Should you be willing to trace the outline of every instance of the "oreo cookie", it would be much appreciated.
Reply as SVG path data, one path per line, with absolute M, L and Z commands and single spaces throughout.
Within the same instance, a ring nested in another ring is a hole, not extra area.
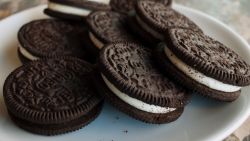
M 112 10 L 123 14 L 131 14 L 129 13 L 134 12 L 135 5 L 137 1 L 138 0 L 110 0 L 110 3 Z M 166 6 L 171 6 L 172 2 L 172 0 L 151 0 L 154 1 L 161 2 Z
M 83 18 L 87 17 L 92 11 L 101 10 L 111 10 L 111 8 L 109 5 L 109 0 L 67 0 L 49 0 L 48 3 L 48 8 L 44 10 L 44 13 L 50 16 L 62 19 L 69 20 L 83 20 Z
M 158 40 L 160 41 L 164 40 L 164 32 L 169 29 L 172 28 L 187 28 L 198 32 L 202 32 L 202 31 L 195 23 L 185 16 L 180 13 L 169 7 L 167 7 L 163 4 L 164 3 L 147 0 L 138 0 L 135 7 L 136 11 L 136 15 L 135 15 L 137 23 L 147 32 L 151 34 L 155 39 L 153 40 Z
M 141 42 L 142 43 L 147 46 L 149 46 L 153 48 L 160 42 L 152 36 L 149 32 L 145 31 L 138 23 L 136 20 L 135 16 L 128 16 L 128 25 L 130 32 L 138 38 Z
M 126 23 L 127 17 L 124 15 L 120 14 L 116 12 L 110 11 L 97 11 L 90 14 L 87 19 L 87 23 L 89 27 L 90 33 L 89 31 L 89 36 L 92 42 L 96 47 L 97 49 L 101 49 L 105 44 L 112 43 L 119 41 L 135 41 L 135 37 L 128 31 L 125 25 Z
M 116 43 L 110 44 L 103 48 L 100 53 L 100 57 L 98 63 L 99 69 L 101 73 L 97 82 L 96 80 L 97 85 L 108 101 L 121 111 L 127 114 L 136 119 L 149 123 L 153 123 L 157 124 L 170 122 L 175 120 L 182 114 L 184 107 L 188 102 L 190 98 L 191 94 L 190 92 L 180 86 L 177 85 L 172 81 L 159 72 L 153 60 L 153 55 L 151 50 L 147 48 L 137 44 L 126 42 Z
M 94 62 L 92 56 L 89 56 L 86 50 L 85 42 L 86 41 L 82 40 L 87 32 L 86 26 L 78 23 L 64 21 L 51 19 L 45 19 L 41 20 L 37 20 L 26 24 L 19 30 L 18 35 L 19 45 L 18 49 L 19 55 L 22 61 L 25 60 L 24 64 L 28 60 L 36 60 L 42 58 L 47 58 L 63 56 L 72 56 L 80 58 L 86 60 L 90 62 Z
M 93 86 L 92 80 L 94 70 L 92 66 L 84 61 L 73 57 L 59 57 L 61 58 L 47 59 L 42 59 L 29 63 L 18 68 L 9 75 L 6 80 L 4 85 L 3 92 L 4 99 L 9 115 L 15 124 L 28 131 L 33 133 L 45 135 L 57 135 L 73 131 L 81 128 L 95 119 L 102 109 L 102 98 L 97 94 L 96 90 Z
M 221 43 L 212 38 L 201 33 L 195 32 L 191 30 L 185 29 L 179 29 L 175 28 L 169 30 L 167 35 L 165 44 L 161 44 L 158 49 L 156 57 L 158 58 L 159 63 L 162 67 L 170 76 L 175 78 L 179 82 L 180 82 L 189 89 L 193 89 L 198 92 L 202 94 L 218 100 L 225 101 L 232 101 L 236 99 L 240 94 L 241 88 L 250 84 L 250 66 L 238 55 L 232 50 Z

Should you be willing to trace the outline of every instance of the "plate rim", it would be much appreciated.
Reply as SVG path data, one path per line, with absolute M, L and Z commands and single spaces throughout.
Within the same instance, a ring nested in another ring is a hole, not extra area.
M 221 21 L 212 16 L 205 13 L 196 9 L 195 9 L 178 4 L 174 3 L 173 6 L 174 9 L 184 9 L 190 11 L 206 18 L 212 21 L 221 26 L 222 26 L 237 38 L 240 42 L 244 44 L 249 53 L 250 51 L 250 46 L 248 43 L 242 36 L 227 25 Z M 246 113 L 241 119 L 234 122 L 233 126 L 231 126 L 226 129 L 222 130 L 216 134 L 211 135 L 210 138 L 204 139 L 207 140 L 212 140 L 217 141 L 222 140 L 226 137 L 227 137 L 240 127 L 249 117 L 250 115 L 250 105 L 248 101 L 248 108 L 247 108 L 245 113 Z M 248 97 L 249 99 L 249 96 Z

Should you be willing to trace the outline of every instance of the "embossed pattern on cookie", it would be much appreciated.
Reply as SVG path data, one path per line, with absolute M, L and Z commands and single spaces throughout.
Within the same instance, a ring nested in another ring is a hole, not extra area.
M 35 60 L 41 58 L 47 57 L 62 56 L 64 55 L 69 56 L 75 56 L 83 59 L 87 58 L 86 52 L 84 46 L 84 42 L 82 39 L 86 31 L 86 27 L 84 25 L 72 22 L 68 22 L 60 20 L 50 19 L 39 20 L 33 21 L 24 25 L 19 31 L 18 35 L 19 43 L 20 43 L 19 48 L 20 53 L 28 59 L 31 60 Z
M 192 21 L 188 18 L 182 14 L 169 7 L 167 7 L 163 4 L 158 2 L 145 0 L 141 0 L 139 1 L 138 1 L 135 8 L 136 8 L 136 14 L 137 20 L 144 29 L 144 30 L 149 31 L 153 34 L 160 34 L 164 33 L 168 29 L 176 27 L 181 28 L 187 28 L 198 32 L 202 32 L 202 30 Z M 154 35 L 157 36 L 161 36 L 159 35 Z M 157 37 L 160 38 L 162 37 Z
M 110 0 L 110 4 L 112 9 L 117 12 L 119 12 L 125 14 L 129 14 L 129 12 L 134 11 L 134 8 L 136 4 L 137 0 Z M 166 6 L 171 6 L 172 2 L 172 0 L 151 0 L 153 1 L 160 2 L 164 4 Z
M 190 66 L 202 72 L 208 76 L 215 78 L 229 84 L 234 84 L 238 86 L 244 86 L 250 84 L 250 66 L 235 52 L 218 41 L 212 38 L 201 33 L 194 32 L 190 30 L 184 29 L 176 29 L 178 28 L 169 30 L 168 35 L 166 38 L 168 40 L 172 40 L 172 42 L 166 42 L 168 46 L 179 58 Z
M 4 97 L 9 111 L 14 114 L 20 118 L 24 118 L 35 123 L 60 123 L 64 122 L 69 121 L 77 117 L 82 116 L 82 113 L 87 113 L 102 100 L 97 96 L 95 91 L 91 83 L 92 74 L 93 68 L 87 63 L 81 60 L 75 58 L 67 57 L 65 58 L 51 59 L 45 60 L 35 61 L 28 64 L 17 69 L 9 75 L 5 83 L 4 88 Z
M 136 44 L 130 43 L 115 43 L 102 50 L 100 58 L 100 68 L 104 74 L 108 79 L 114 83 L 114 85 L 125 93 L 134 98 L 136 98 L 148 103 L 153 104 L 162 105 L 160 106 L 172 105 L 170 104 L 181 106 L 185 105 L 185 97 L 187 97 L 188 93 L 186 90 L 172 82 L 169 78 L 165 77 L 162 73 L 161 74 L 155 65 L 154 67 L 153 57 L 151 51 L 142 46 Z
M 87 22 L 90 28 L 90 31 L 100 40 L 105 43 L 109 43 L 117 41 L 134 40 L 132 35 L 128 32 L 125 26 L 126 20 L 126 16 L 120 14 L 115 12 L 109 11 L 98 11 L 93 13 L 87 18 Z

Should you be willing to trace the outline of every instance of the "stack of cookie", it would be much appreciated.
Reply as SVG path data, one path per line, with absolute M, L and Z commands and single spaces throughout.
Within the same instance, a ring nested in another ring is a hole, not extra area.
M 180 117 L 190 100 L 193 91 L 219 101 L 230 102 L 235 100 L 239 97 L 241 88 L 250 84 L 250 66 L 236 53 L 218 41 L 204 34 L 201 28 L 185 16 L 171 8 L 172 0 L 63 0 L 49 0 L 48 5 L 44 12 L 53 18 L 33 21 L 24 25 L 19 31 L 18 36 L 19 42 L 18 55 L 23 65 L 11 73 L 5 81 L 4 90 L 4 98 L 10 117 L 16 125 L 30 132 L 46 135 L 55 135 L 65 133 L 79 129 L 96 118 L 101 111 L 104 99 L 123 112 L 136 119 L 148 123 L 160 124 L 174 121 Z

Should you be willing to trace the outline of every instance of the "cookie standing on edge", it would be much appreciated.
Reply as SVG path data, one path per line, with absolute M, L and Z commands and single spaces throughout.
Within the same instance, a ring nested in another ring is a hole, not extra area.
M 15 124 L 24 129 L 31 132 L 44 135 L 54 135 L 61 134 L 76 130 L 86 125 L 96 118 L 102 109 L 102 99 L 97 94 L 95 89 L 92 84 L 93 67 L 89 64 L 79 59 L 71 57 L 65 57 L 61 58 L 57 58 L 44 60 L 43 59 L 29 63 L 18 68 L 9 75 L 4 84 L 3 94 L 8 113 Z
M 202 32 L 202 30 L 193 22 L 190 19 L 171 8 L 167 7 L 163 4 L 159 2 L 152 1 L 146 0 L 138 0 L 135 7 L 136 11 L 135 20 L 139 26 L 153 37 L 155 41 L 160 41 L 164 40 L 164 36 L 163 36 L 165 31 L 171 28 L 177 27 L 178 28 L 186 28 L 191 29 L 198 32 Z
M 136 0 L 110 0 L 110 5 L 112 9 L 113 10 L 120 13 L 125 14 L 130 14 L 128 13 L 134 12 L 136 2 L 138 1 Z M 171 6 L 172 2 L 172 0 L 151 0 L 154 1 L 161 2 L 166 6 Z
M 250 66 L 239 56 L 235 52 L 219 42 L 201 33 L 200 33 L 185 29 L 170 29 L 167 35 L 165 44 L 161 44 L 157 50 L 157 56 L 159 63 L 162 67 L 170 76 L 174 78 L 188 88 L 193 89 L 201 94 L 205 95 L 218 100 L 225 101 L 232 101 L 238 98 L 240 94 L 241 88 L 250 84 Z
M 59 20 L 49 19 L 44 19 L 42 20 L 37 20 L 26 24 L 19 30 L 18 35 L 19 44 L 18 51 L 19 56 L 20 60 L 24 63 L 28 61 L 35 60 L 42 58 L 46 58 L 64 56 L 72 56 L 76 57 L 92 62 L 92 57 L 88 55 L 86 51 L 85 42 L 81 39 L 85 38 L 84 35 L 87 31 L 86 26 L 76 23 L 63 21 Z
M 106 97 L 106 99 L 118 109 L 134 118 L 145 122 L 158 124 L 163 123 L 171 122 L 175 120 L 182 114 L 184 107 L 188 102 L 191 95 L 192 94 L 181 87 L 177 85 L 167 78 L 162 75 L 155 67 L 152 58 L 152 54 L 150 50 L 145 47 L 132 43 L 122 43 L 118 43 L 110 44 L 101 50 L 100 54 L 99 63 L 99 69 L 101 73 L 101 78 L 97 82 L 99 87 Z
M 135 3 L 136 5 L 137 0 L 110 0 L 110 5 L 113 11 L 114 11 L 124 14 L 131 14 L 129 13 L 134 12 L 135 8 Z M 161 2 L 166 6 L 171 6 L 172 2 L 172 0 L 153 0 L 151 1 Z
M 110 5 L 113 11 L 114 11 L 124 14 L 128 14 L 132 11 L 134 11 L 134 7 L 136 2 L 136 0 L 110 0 Z
M 89 15 L 92 11 L 101 10 L 111 10 L 111 6 L 110 8 L 109 3 L 110 0 L 49 0 L 48 3 L 48 8 L 44 10 L 44 13 L 50 16 L 59 18 L 67 20 L 82 20 Z
M 129 31 L 135 35 L 141 42 L 142 43 L 147 46 L 150 47 L 154 48 L 159 42 L 157 39 L 148 32 L 143 29 L 136 21 L 136 20 L 135 16 L 131 15 L 129 17 L 128 15 L 127 24 L 128 22 Z
M 135 39 L 129 32 L 126 27 L 125 25 L 126 21 L 126 16 L 116 12 L 110 11 L 98 11 L 90 14 L 87 19 L 87 23 L 89 27 L 89 37 L 95 46 L 98 50 L 102 48 L 105 44 L 111 43 L 119 41 L 134 41 Z

